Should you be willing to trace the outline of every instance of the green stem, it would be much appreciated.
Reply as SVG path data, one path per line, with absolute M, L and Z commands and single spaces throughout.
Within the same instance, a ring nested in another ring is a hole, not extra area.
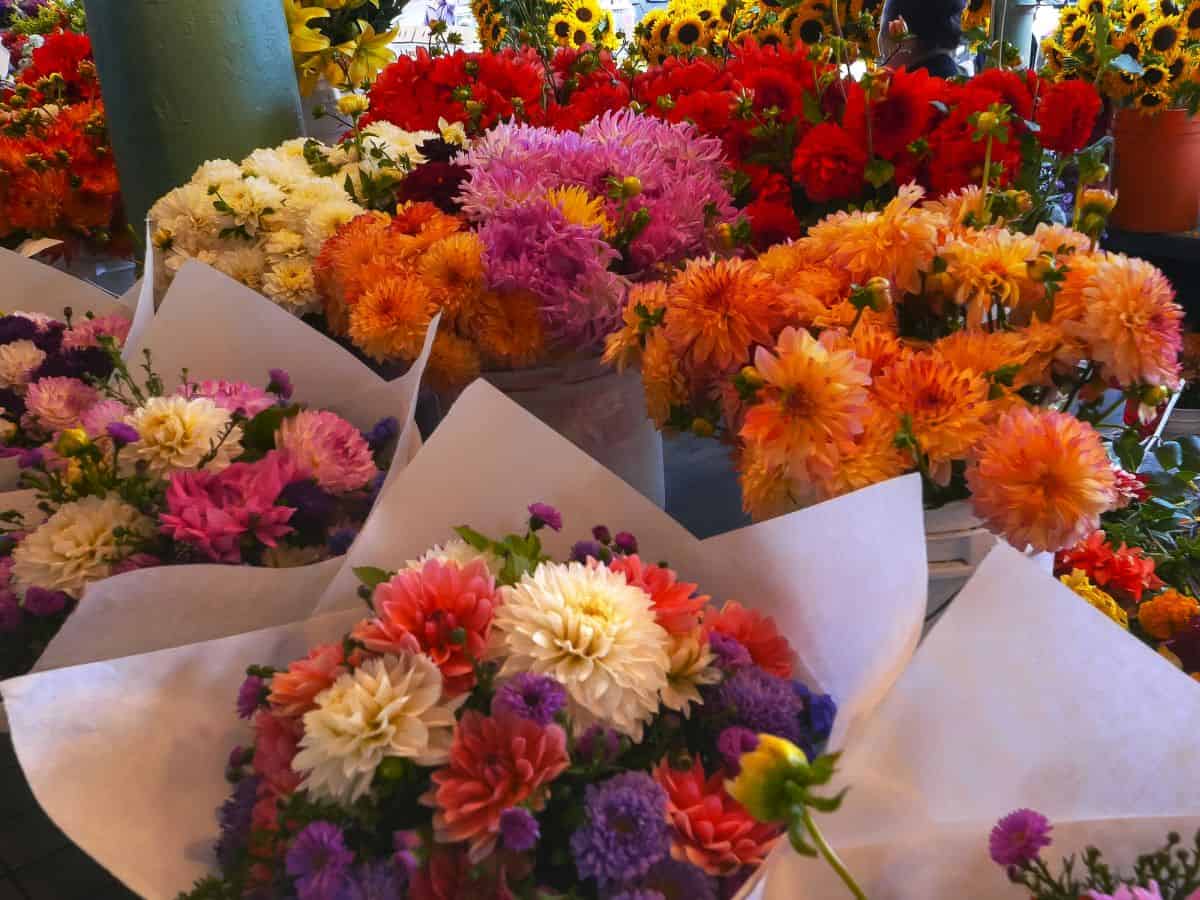
M 853 334 L 863 317 L 865 312 L 865 307 L 860 307 L 856 312 L 856 314 L 849 329 L 849 335 L 853 335 Z
M 989 133 L 987 139 L 981 189 L 982 189 L 982 201 L 983 213 L 986 218 L 990 218 L 987 213 L 987 197 L 990 181 L 990 169 L 992 157 L 993 145 L 993 135 Z
M 867 900 L 866 894 L 862 890 L 835 851 L 827 842 L 812 817 L 811 812 L 808 808 L 804 806 L 803 821 L 820 853 L 834 870 L 856 900 Z

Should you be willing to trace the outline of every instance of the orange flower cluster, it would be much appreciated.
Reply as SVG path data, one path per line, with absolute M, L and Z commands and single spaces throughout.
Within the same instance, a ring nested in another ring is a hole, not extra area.
M 1072 545 L 1099 527 L 1099 516 L 1117 503 L 1116 479 L 1100 437 L 1087 420 L 1072 413 L 1078 400 L 1097 414 L 1103 393 L 1115 385 L 1131 393 L 1178 385 L 1182 313 L 1163 274 L 1143 261 L 1094 250 L 1088 237 L 1060 226 L 1041 226 L 1031 235 L 1011 230 L 995 215 L 996 201 L 975 188 L 929 203 L 910 185 L 882 210 L 832 214 L 797 242 L 775 246 L 754 260 L 695 260 L 669 282 L 634 286 L 620 331 L 608 339 L 606 358 L 612 365 L 641 367 L 649 414 L 661 428 L 718 436 L 733 445 L 748 513 L 762 519 L 915 470 L 923 473 L 932 497 L 942 502 L 972 496 L 976 512 L 988 526 L 1022 549 L 1055 550 Z M 1005 205 L 1020 209 L 1023 198 L 1010 195 Z
M 534 296 L 517 292 L 503 293 L 487 290 L 482 243 L 461 218 L 447 214 L 428 202 L 403 203 L 392 216 L 374 211 L 354 219 L 325 244 L 314 268 L 328 324 L 333 333 L 347 338 L 367 355 L 380 362 L 413 361 L 420 355 L 428 325 L 437 314 L 442 314 L 429 363 L 430 375 L 440 389 L 460 388 L 475 378 L 484 367 L 517 368 L 531 365 L 544 354 L 545 340 Z

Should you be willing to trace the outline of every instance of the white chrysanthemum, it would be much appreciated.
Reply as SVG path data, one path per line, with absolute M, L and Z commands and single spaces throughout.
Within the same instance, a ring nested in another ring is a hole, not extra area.
M 667 684 L 662 693 L 662 703 L 668 708 L 689 715 L 691 704 L 703 702 L 698 689 L 702 686 L 717 683 L 720 679 L 720 671 L 713 666 L 714 658 L 708 643 L 698 631 L 693 633 L 672 636 L 669 657 Z
M 669 635 L 656 621 L 650 597 L 644 590 L 628 584 L 624 575 L 600 566 L 544 563 L 514 586 L 505 589 L 493 625 L 500 654 L 505 658 L 500 678 L 528 671 L 554 678 L 566 687 L 577 722 L 584 727 L 595 722 L 609 725 L 639 741 L 644 723 L 658 710 L 660 693 L 667 687 Z
M 306 313 L 319 311 L 321 305 L 316 290 L 315 279 L 311 262 L 305 256 L 292 259 L 284 259 L 271 266 L 263 279 L 262 289 L 264 294 L 274 302 L 295 315 L 300 316 Z
M 463 567 L 482 559 L 493 576 L 498 575 L 504 566 L 504 559 L 489 551 L 479 551 L 460 538 L 455 538 L 442 545 L 436 545 L 427 551 L 416 560 L 409 560 L 405 567 L 409 569 L 419 569 L 427 562 L 434 560 L 441 562 L 451 562 Z
M 127 552 L 118 542 L 113 531 L 119 527 L 138 534 L 153 533 L 153 521 L 114 496 L 104 498 L 89 497 L 64 505 L 43 524 L 23 539 L 13 551 L 13 578 L 19 585 L 63 592 L 79 599 L 87 583 L 110 576 L 113 564 Z
M 285 258 L 291 258 L 305 254 L 305 243 L 303 235 L 293 230 L 276 230 L 268 233 L 263 244 L 263 250 L 268 256 L 268 265 L 274 264 Z
M 444 698 L 441 670 L 424 654 L 407 653 L 370 659 L 360 667 L 339 677 L 332 685 L 314 698 L 316 707 L 303 716 L 304 734 L 291 767 L 296 771 L 307 775 L 300 786 L 315 798 L 325 798 L 341 803 L 353 802 L 367 790 L 380 763 L 387 757 L 408 758 L 423 766 L 435 766 L 447 761 L 455 724 L 455 710 L 466 700 L 467 694 L 451 699 Z
M 293 186 L 289 192 L 287 204 L 289 208 L 306 211 L 325 203 L 345 201 L 348 199 L 342 185 L 329 178 L 310 177 L 305 180 Z
M 215 451 L 215 456 L 205 467 L 211 471 L 219 471 L 227 467 L 241 452 L 242 429 L 235 425 L 222 442 L 221 438 L 230 426 L 231 413 L 219 407 L 209 398 L 153 397 L 148 402 L 124 420 L 138 432 L 139 440 L 131 444 L 128 452 L 132 458 L 146 462 L 152 472 L 161 476 L 174 471 L 196 469 L 204 458 Z
M 219 199 L 224 205 L 223 211 L 225 221 L 229 223 L 229 227 L 241 227 L 252 236 L 260 229 L 263 217 L 282 206 L 285 196 L 280 188 L 265 178 L 248 177 L 221 187 Z
M 356 218 L 364 212 L 363 208 L 347 198 L 334 202 L 324 203 L 312 209 L 305 227 L 305 237 L 307 249 L 315 257 L 325 242 L 335 234 L 341 226 Z
M 31 340 L 18 340 L 0 346 L 0 388 L 23 389 L 28 383 L 29 377 L 47 357 Z
M 312 178 L 313 172 L 304 158 L 302 152 L 298 155 L 287 152 L 283 146 L 279 148 L 263 148 L 255 151 L 242 162 L 241 169 L 245 175 L 265 178 L 286 189 L 293 185 Z
M 219 255 L 216 251 L 208 250 L 201 250 L 194 253 L 183 250 L 173 246 L 165 257 L 163 270 L 172 279 L 188 261 L 194 260 L 212 266 L 216 261 Z M 164 289 L 166 284 L 161 285 Z
M 205 162 L 195 172 L 190 183 L 206 190 L 211 186 L 217 186 L 239 181 L 243 178 L 241 169 L 237 164 L 227 159 L 218 159 Z
M 264 253 L 255 246 L 236 246 L 232 249 L 217 253 L 211 265 L 219 271 L 233 279 L 256 290 L 261 288 L 266 261 Z
M 171 191 L 158 201 L 150 211 L 150 217 L 156 228 L 162 228 L 171 234 L 173 240 L 199 240 L 199 233 L 215 235 L 218 230 L 219 213 L 214 205 L 215 198 L 203 184 L 193 182 Z
M 361 162 L 365 167 L 370 165 L 374 159 L 373 149 L 381 150 L 393 161 L 399 163 L 402 157 L 406 157 L 413 168 L 422 164 L 426 161 L 417 148 L 427 141 L 436 139 L 438 135 L 431 131 L 407 131 L 389 122 L 379 121 L 373 123 L 362 131 L 365 157 Z

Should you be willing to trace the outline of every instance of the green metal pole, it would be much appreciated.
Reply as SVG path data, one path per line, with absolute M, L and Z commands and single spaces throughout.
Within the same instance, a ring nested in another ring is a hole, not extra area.
M 136 230 L 157 198 L 188 180 L 200 163 L 215 158 L 241 159 L 255 148 L 278 144 L 301 133 L 301 109 L 281 0 L 84 0 L 128 219 Z

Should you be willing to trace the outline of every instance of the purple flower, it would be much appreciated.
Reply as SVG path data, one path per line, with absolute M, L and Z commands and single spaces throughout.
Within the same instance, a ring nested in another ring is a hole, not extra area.
M 531 812 L 523 807 L 513 807 L 502 811 L 499 822 L 500 834 L 504 849 L 519 852 L 525 852 L 533 849 L 540 836 L 539 824 Z
M 620 736 L 615 730 L 599 725 L 591 725 L 576 741 L 576 757 L 583 762 L 594 762 L 600 764 L 611 763 L 619 756 L 621 748 Z
M 326 821 L 318 821 L 310 824 L 298 835 L 287 852 L 285 862 L 287 874 L 295 879 L 299 900 L 332 900 L 342 885 L 355 855 L 346 847 L 342 831 L 336 826 Z
M 227 763 L 227 769 L 236 770 L 249 763 L 253 756 L 253 750 L 237 745 L 231 751 Z
M 614 537 L 614 542 L 618 550 L 625 555 L 631 555 L 638 553 L 638 543 L 636 537 L 632 534 L 628 532 L 620 532 Z
M 545 726 L 550 724 L 558 713 L 565 708 L 567 698 L 565 689 L 556 680 L 529 672 L 524 672 L 517 675 L 497 690 L 492 701 L 492 714 L 509 713 Z
M 594 541 L 579 541 L 573 545 L 570 556 L 570 560 L 577 562 L 585 562 L 590 558 L 603 560 L 606 551 L 600 544 Z
M 593 537 L 598 542 L 606 545 L 612 542 L 612 537 L 611 533 L 607 527 L 603 525 L 597 525 L 592 530 Z
M 252 813 L 256 800 L 257 788 L 260 780 L 256 775 L 239 780 L 230 796 L 223 804 L 218 812 L 220 835 L 216 848 L 218 859 L 223 867 L 232 867 L 235 863 L 238 855 L 247 845 L 250 833 Z
M 14 314 L 0 317 L 0 345 L 14 342 L 20 340 L 33 340 L 38 333 L 37 324 L 33 321 L 23 316 Z
M 23 604 L 26 610 L 35 617 L 47 617 L 56 615 L 66 608 L 70 599 L 66 593 L 47 590 L 31 585 L 26 591 Z
M 1157 881 L 1151 880 L 1148 887 L 1144 888 L 1130 885 L 1120 885 L 1113 894 L 1105 894 L 1095 890 L 1089 891 L 1085 896 L 1091 900 L 1163 900 Z M 1187 900 L 1197 900 L 1200 896 L 1200 892 L 1196 892 L 1189 895 Z
M 415 851 L 422 846 L 422 838 L 414 831 L 398 831 L 393 834 L 394 855 L 392 859 L 398 873 L 407 884 L 420 866 Z
M 246 677 L 239 689 L 236 704 L 238 716 L 243 719 L 249 719 L 254 715 L 261 703 L 264 686 L 264 680 L 257 676 L 251 675 Z
M 668 856 L 670 844 L 669 829 L 666 818 L 666 793 L 649 775 L 639 772 L 625 772 L 597 785 L 588 786 L 585 796 L 586 824 L 573 833 L 570 844 L 577 871 L 581 877 L 594 879 L 602 885 L 611 882 L 628 883 L 645 875 L 653 865 Z
M 41 448 L 34 448 L 20 454 L 18 458 L 18 466 L 22 469 L 26 469 L 40 467 L 44 461 L 44 454 Z
M 561 530 L 563 523 L 561 513 L 554 507 L 548 504 L 538 502 L 530 505 L 528 509 L 531 519 L 531 529 L 535 531 L 543 527 L 547 527 L 556 532 Z
M 644 888 L 634 888 L 611 895 L 610 900 L 667 900 L 666 896 L 660 892 L 656 890 Z
M 109 422 L 105 428 L 106 432 L 113 440 L 117 446 L 121 446 L 136 442 L 139 438 L 138 432 L 134 428 L 123 422 Z
M 1194 672 L 1200 670 L 1200 616 L 1195 616 L 1188 625 L 1175 634 L 1173 638 L 1166 642 L 1166 646 L 1178 657 L 1185 672 Z
M 803 700 L 798 697 L 789 681 L 770 674 L 756 667 L 747 667 L 737 671 L 715 689 L 714 708 L 729 716 L 730 724 L 740 725 L 758 734 L 769 734 L 784 738 L 804 747 L 808 745 L 800 723 L 805 710 Z
M 740 773 L 740 760 L 743 754 L 750 752 L 756 749 L 759 743 L 758 735 L 742 726 L 731 726 L 723 730 L 720 734 L 717 741 L 717 748 L 724 760 L 726 766 L 734 776 Z
M 711 631 L 709 635 L 709 646 L 716 658 L 716 666 L 726 672 L 734 672 L 752 664 L 752 658 L 743 644 L 735 638 L 719 631 Z
M 337 502 L 334 496 L 317 485 L 313 480 L 306 480 L 290 482 L 279 494 L 276 504 L 291 508 L 295 511 L 287 523 L 302 534 L 323 534 L 337 512 Z
M 336 530 L 329 537 L 327 544 L 329 551 L 336 556 L 344 555 L 349 549 L 358 535 L 358 530 L 347 527 Z
M 1047 818 L 1034 810 L 1023 808 L 1006 815 L 993 827 L 989 839 L 989 852 L 993 861 L 1003 867 L 1026 865 L 1037 858 L 1041 849 L 1051 844 L 1050 834 L 1052 827 Z
M 399 434 L 399 424 L 397 418 L 389 416 L 378 421 L 364 436 L 371 449 L 376 452 L 388 442 Z
M 653 867 L 641 883 L 642 888 L 657 891 L 666 898 L 687 898 L 687 900 L 717 900 L 717 892 L 714 880 L 698 867 L 689 863 L 673 859 L 668 857 Z
M 6 633 L 14 631 L 20 626 L 23 618 L 23 610 L 11 591 L 0 591 L 0 633 Z
M 294 390 L 292 382 L 288 373 L 282 369 L 275 368 L 269 371 L 269 376 L 270 380 L 267 389 L 268 392 L 275 394 L 285 401 L 292 397 Z
M 340 892 L 336 896 L 336 900 L 394 900 L 401 896 L 403 882 L 397 875 L 403 876 L 391 862 L 385 861 L 363 863 L 355 867 L 349 877 L 345 879 Z

